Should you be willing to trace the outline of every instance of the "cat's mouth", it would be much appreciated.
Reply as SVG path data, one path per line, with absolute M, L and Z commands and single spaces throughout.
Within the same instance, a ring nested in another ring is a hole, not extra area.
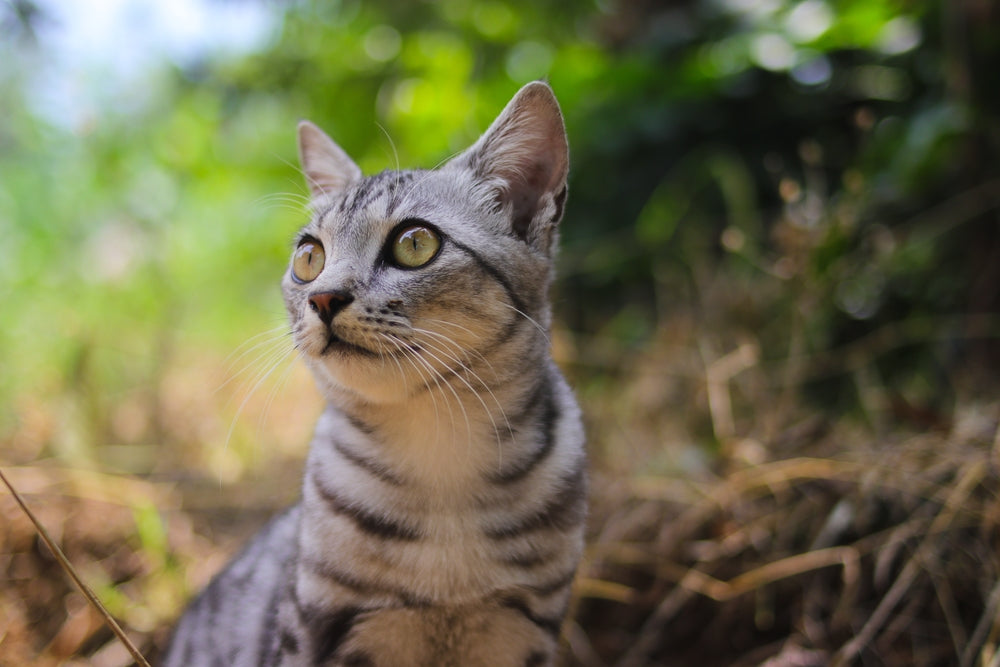
M 327 332 L 327 340 L 325 345 L 318 355 L 324 357 L 333 354 L 356 354 L 364 356 L 373 357 L 378 356 L 377 353 L 367 348 L 345 340 L 331 331 Z

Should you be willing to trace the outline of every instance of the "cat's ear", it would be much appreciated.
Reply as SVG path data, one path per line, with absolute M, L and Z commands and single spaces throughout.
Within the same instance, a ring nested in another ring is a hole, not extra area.
M 303 120 L 298 123 L 298 146 L 301 169 L 314 199 L 327 194 L 337 194 L 362 178 L 362 171 L 337 144 L 317 126 L 309 121 Z
M 526 85 L 516 94 L 489 128 L 474 145 L 454 160 L 454 164 L 472 171 L 479 185 L 487 190 L 486 195 L 510 216 L 511 232 L 538 249 L 551 254 L 558 222 L 561 218 L 567 192 L 568 146 L 562 114 L 551 88 L 544 82 L 537 81 Z

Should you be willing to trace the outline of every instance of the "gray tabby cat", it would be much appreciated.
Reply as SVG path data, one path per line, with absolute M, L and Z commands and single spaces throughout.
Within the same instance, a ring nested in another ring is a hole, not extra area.
M 474 146 L 436 170 L 388 171 L 366 178 L 344 152 L 316 126 L 304 121 L 299 126 L 300 159 L 313 197 L 313 219 L 300 233 L 282 286 L 294 340 L 328 402 L 311 446 L 300 503 L 271 522 L 192 604 L 179 623 L 165 662 L 166 666 L 323 665 L 527 667 L 552 664 L 581 551 L 586 503 L 586 466 L 579 408 L 549 354 L 549 296 L 559 223 L 567 193 L 568 148 L 560 108 L 547 84 L 536 82 L 523 87 Z

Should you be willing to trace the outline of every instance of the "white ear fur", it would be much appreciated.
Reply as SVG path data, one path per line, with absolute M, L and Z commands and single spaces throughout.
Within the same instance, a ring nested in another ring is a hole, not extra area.
M 561 217 L 566 195 L 566 182 L 568 171 L 568 144 L 561 112 L 551 88 L 544 82 L 537 81 L 525 85 L 512 99 L 489 128 L 475 144 L 453 161 L 454 165 L 471 170 L 481 185 L 487 188 L 498 205 L 510 215 L 511 231 L 521 239 L 550 253 L 555 229 Z
M 362 171 L 337 144 L 317 126 L 309 121 L 303 120 L 298 123 L 298 143 L 300 164 L 313 198 L 315 199 L 323 195 L 338 193 L 362 178 Z

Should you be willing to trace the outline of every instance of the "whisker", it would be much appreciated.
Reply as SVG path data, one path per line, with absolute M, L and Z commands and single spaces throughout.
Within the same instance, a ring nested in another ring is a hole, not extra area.
M 224 362 L 228 363 L 244 348 L 250 344 L 264 337 L 279 333 L 283 333 L 287 329 L 287 325 L 283 323 L 270 329 L 263 331 L 251 336 L 238 346 L 225 358 Z M 236 360 L 240 359 L 238 355 Z
M 285 325 L 260 333 L 250 338 L 228 355 L 225 361 L 228 365 L 226 369 L 227 379 L 218 386 L 213 393 L 217 393 L 230 384 L 271 354 L 273 350 L 265 349 L 262 353 L 260 349 L 268 346 L 272 346 L 285 340 L 290 334 Z M 234 372 L 233 370 L 245 357 L 256 352 L 256 356 L 244 364 L 240 370 Z M 256 340 L 266 336 L 270 336 L 264 340 Z M 241 351 L 240 348 L 246 348 Z M 239 352 L 237 356 L 233 357 Z
M 279 350 L 271 353 L 268 359 L 268 363 L 264 370 L 257 373 L 256 380 L 247 392 L 238 407 L 231 421 L 224 443 L 224 447 L 228 448 L 230 442 L 235 429 L 236 424 L 244 409 L 256 391 L 278 367 L 285 358 L 296 349 L 290 345 L 283 350 Z
M 295 181 L 289 180 L 293 187 L 300 189 L 302 188 L 302 182 L 316 184 L 303 169 L 301 165 L 294 163 L 279 155 L 273 154 L 276 159 L 287 166 L 291 168 L 302 177 L 302 181 Z M 313 204 L 313 200 L 310 194 L 307 192 L 303 194 L 293 193 L 302 199 L 305 205 L 305 211 L 310 212 Z
M 308 199 L 296 194 L 279 193 L 265 196 L 259 198 L 253 202 L 253 206 L 267 209 L 276 208 L 285 208 L 296 213 L 308 213 Z
M 430 330 L 417 327 L 412 327 L 412 331 L 432 336 L 441 341 L 446 345 L 453 345 L 464 356 L 466 365 L 471 366 L 472 360 L 469 355 L 473 354 L 489 369 L 493 376 L 494 382 L 499 382 L 500 379 L 492 363 L 480 351 L 473 349 L 466 349 L 444 334 Z M 434 322 L 436 320 L 425 320 Z
M 496 405 L 506 425 L 508 432 L 513 436 L 513 430 L 502 404 L 484 380 L 471 368 L 447 350 L 424 341 L 423 345 L 424 349 L 435 350 L 459 365 L 461 370 L 471 375 L 491 397 Z M 479 391 L 454 368 L 450 368 L 446 362 L 431 352 L 427 353 L 444 365 L 465 385 L 481 404 L 486 415 L 490 420 L 499 445 L 502 441 L 499 432 L 499 427 Z
M 257 203 L 265 202 L 274 199 L 293 201 L 304 204 L 308 203 L 309 199 L 308 195 L 300 192 L 276 192 L 261 196 L 254 202 Z
M 435 350 L 457 363 L 461 369 L 472 374 L 490 393 L 497 405 L 510 431 L 512 430 L 501 405 L 496 397 L 475 373 L 455 357 L 426 342 L 420 349 L 446 368 L 452 375 L 460 380 L 469 390 L 482 406 L 485 413 L 491 423 L 498 446 L 499 464 L 502 469 L 502 447 L 499 446 L 502 441 L 499 432 L 499 428 L 491 412 L 480 394 L 457 370 L 449 366 L 447 362 L 435 354 L 430 350 Z M 457 397 L 457 393 L 452 385 L 446 381 L 447 385 Z
M 425 322 L 440 324 L 457 328 L 469 334 L 470 336 L 477 337 L 478 335 L 470 329 L 464 326 L 454 322 L 446 320 L 435 319 L 433 318 L 420 317 L 416 318 L 413 318 Z
M 301 357 L 301 353 L 297 350 L 293 350 L 295 353 L 290 362 L 288 363 L 278 379 L 272 386 L 268 394 L 264 405 L 258 418 L 258 430 L 262 430 L 265 423 L 271 407 L 280 391 L 284 389 L 295 367 L 295 362 Z M 283 360 L 279 360 L 275 366 L 279 365 Z
M 462 152 L 463 151 L 457 151 L 447 156 L 446 156 L 430 169 L 425 171 L 421 178 L 415 179 L 410 185 L 405 194 L 407 194 L 412 191 L 433 175 L 437 169 Z
M 400 162 L 396 146 L 389 133 L 381 123 L 377 122 L 375 124 L 383 134 L 388 142 L 391 149 L 396 172 L 400 172 Z
M 432 167 L 432 171 L 437 169 L 451 160 L 461 154 L 465 150 L 457 150 L 448 155 L 447 155 Z
M 440 433 L 440 415 L 436 399 L 429 387 L 432 380 L 440 391 L 440 384 L 437 378 L 432 375 L 429 381 L 420 369 L 410 357 L 414 352 L 387 334 L 381 332 L 377 332 L 380 337 L 386 340 L 402 353 L 404 357 L 414 369 L 428 388 L 429 393 L 435 413 L 435 438 L 439 437 Z M 452 430 L 454 430 L 454 416 L 450 404 L 445 397 L 447 407 L 449 412 L 449 416 Z M 400 369 L 401 377 L 405 382 L 405 375 L 397 358 L 394 355 L 392 358 Z
M 467 434 L 470 442 L 472 438 L 472 433 L 471 422 L 463 402 L 455 389 L 447 380 L 444 375 L 418 353 L 412 350 L 405 339 L 400 338 L 397 334 L 389 333 L 390 337 L 400 342 L 409 353 L 410 358 L 414 359 L 424 366 L 433 377 L 441 380 L 454 397 L 462 413 L 466 426 Z M 435 385 L 440 389 L 441 385 L 435 378 Z M 452 427 L 454 430 L 454 417 L 452 414 Z M 446 403 L 446 406 L 450 409 L 450 403 Z
M 512 305 L 504 302 L 499 302 L 504 306 L 514 311 L 535 326 L 535 327 L 544 337 L 547 342 L 550 342 L 549 332 L 531 317 L 519 309 Z

